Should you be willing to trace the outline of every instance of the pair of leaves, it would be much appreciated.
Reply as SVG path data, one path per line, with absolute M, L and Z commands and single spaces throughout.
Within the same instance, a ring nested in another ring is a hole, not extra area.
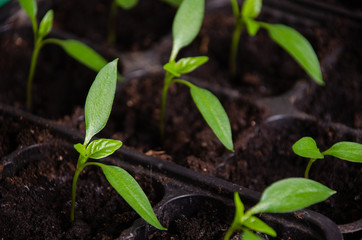
M 244 206 L 240 199 L 238 193 L 234 193 L 234 198 L 236 209 L 235 217 L 231 227 L 231 231 L 228 231 L 228 235 L 223 239 L 229 239 L 233 231 L 240 230 L 244 231 L 242 236 L 246 239 L 261 239 L 261 238 L 249 231 L 245 231 L 245 228 L 259 232 L 265 233 L 274 237 L 276 236 L 276 232 L 263 221 L 252 215 L 260 213 L 283 213 L 295 211 L 305 208 L 311 205 L 325 200 L 336 192 L 315 181 L 303 178 L 288 178 L 275 182 L 267 188 L 264 191 L 259 202 L 244 214 Z
M 86 146 L 80 143 L 74 145 L 74 147 L 86 161 L 88 158 L 95 159 L 100 159 L 108 156 L 112 154 L 122 146 L 122 142 L 117 140 L 109 139 L 102 139 L 104 138 L 92 141 Z
M 164 69 L 171 74 L 176 77 L 180 77 L 182 73 L 183 74 L 186 74 L 191 72 L 208 61 L 208 57 L 204 56 L 199 56 L 201 57 L 194 57 L 182 58 L 177 61 L 177 62 L 174 60 L 169 62 L 164 65 Z
M 205 5 L 205 0 L 183 0 L 176 13 L 173 23 L 172 32 L 173 30 L 173 45 L 170 60 L 171 61 L 175 60 L 178 53 L 180 49 L 190 44 L 196 37 L 200 30 L 202 23 L 204 15 Z
M 260 13 L 262 5 L 262 0 L 246 0 L 243 5 L 241 12 L 241 16 L 245 23 L 249 34 L 253 36 L 257 33 L 260 28 L 261 27 L 267 30 L 271 39 L 281 47 L 292 56 L 295 60 L 307 73 L 315 82 L 321 85 L 324 85 L 319 61 L 316 54 L 308 40 L 302 35 L 298 32 L 292 28 L 285 25 L 279 24 L 270 24 L 262 22 L 255 21 L 255 19 Z
M 340 159 L 352 162 L 357 162 L 362 163 L 362 144 L 354 142 L 349 142 L 345 141 L 343 142 L 339 142 L 335 144 L 324 152 L 320 152 L 314 139 L 310 137 L 303 137 L 295 143 L 292 147 L 293 152 L 298 155 L 306 158 L 317 159 L 323 159 L 325 155 L 329 155 Z

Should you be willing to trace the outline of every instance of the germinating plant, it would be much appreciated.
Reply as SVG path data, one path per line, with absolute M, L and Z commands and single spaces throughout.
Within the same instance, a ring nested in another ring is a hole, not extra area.
M 268 32 L 271 39 L 292 56 L 296 61 L 307 73 L 315 82 L 321 85 L 324 85 L 324 83 L 318 59 L 311 45 L 306 38 L 294 29 L 285 25 L 279 24 L 272 24 L 255 20 L 260 14 L 262 6 L 262 0 L 245 0 L 241 8 L 239 6 L 237 0 L 230 0 L 232 7 L 234 17 L 236 21 L 231 43 L 229 65 L 229 72 L 231 77 L 236 76 L 236 60 L 240 36 L 245 28 L 250 36 L 255 36 L 260 28 L 264 29 Z
M 38 57 L 40 51 L 43 46 L 47 44 L 55 44 L 60 46 L 72 57 L 81 63 L 95 71 L 99 71 L 102 67 L 106 65 L 106 60 L 93 50 L 86 45 L 79 41 L 70 39 L 71 40 L 64 40 L 53 38 L 44 39 L 50 32 L 52 28 L 53 22 L 53 10 L 49 10 L 42 19 L 38 27 L 38 25 L 36 17 L 37 13 L 37 6 L 35 0 L 19 0 L 20 5 L 25 11 L 31 20 L 34 37 L 34 49 L 32 55 L 29 73 L 27 83 L 26 105 L 30 110 L 32 103 L 32 92 L 31 94 L 33 80 Z
M 276 182 L 266 188 L 262 194 L 260 201 L 246 212 L 238 193 L 234 193 L 235 211 L 234 220 L 224 236 L 224 240 L 228 240 L 235 231 L 242 231 L 241 238 L 243 240 L 263 240 L 260 236 L 256 235 L 253 231 L 267 234 L 273 237 L 277 236 L 276 231 L 255 215 L 262 213 L 284 213 L 296 211 L 325 200 L 336 192 L 321 184 L 312 180 L 301 178 L 288 178 Z
M 182 74 L 186 74 L 191 72 L 208 61 L 208 58 L 204 56 L 182 58 L 176 61 L 176 58 L 180 50 L 191 43 L 197 35 L 201 27 L 204 14 L 205 3 L 204 0 L 183 0 L 176 13 L 173 23 L 172 31 L 173 33 L 173 45 L 169 62 L 163 66 L 166 71 L 162 95 L 160 118 L 160 128 L 162 138 L 164 133 L 164 117 L 167 94 L 169 88 L 171 84 L 176 83 L 183 84 L 189 87 L 192 98 L 203 117 L 218 138 L 228 150 L 233 151 L 233 145 L 229 120 L 227 115 L 219 100 L 209 91 L 198 87 L 188 81 L 179 78 Z
M 145 220 L 153 226 L 161 230 L 165 230 L 156 217 L 146 195 L 133 177 L 120 167 L 107 165 L 99 162 L 91 161 L 87 159 L 100 159 L 109 156 L 122 146 L 122 142 L 117 140 L 103 138 L 91 141 L 92 137 L 104 128 L 108 120 L 111 111 L 115 93 L 117 78 L 117 63 L 117 59 L 103 67 L 96 77 L 87 95 L 85 106 L 85 116 L 86 130 L 85 139 L 83 144 L 79 143 L 73 146 L 80 154 L 78 160 L 72 186 L 71 221 L 74 221 L 74 211 L 76 196 L 76 186 L 79 175 L 86 166 L 96 166 L 101 168 L 106 178 L 111 185 L 132 208 Z
M 133 7 L 137 5 L 138 1 L 139 0 L 113 0 L 112 3 L 109 14 L 108 31 L 108 43 L 113 44 L 116 42 L 116 38 L 115 27 L 116 17 L 118 9 L 119 8 L 126 10 L 132 9 Z
M 320 151 L 314 139 L 310 137 L 303 137 L 295 143 L 292 147 L 293 152 L 298 155 L 302 157 L 308 158 L 310 159 L 305 171 L 304 177 L 307 178 L 309 177 L 309 172 L 312 165 L 317 159 L 322 159 L 327 155 L 335 157 L 344 160 L 352 162 L 362 163 L 362 144 L 354 142 L 349 142 L 345 141 L 339 142 L 333 145 L 330 148 L 323 152 Z

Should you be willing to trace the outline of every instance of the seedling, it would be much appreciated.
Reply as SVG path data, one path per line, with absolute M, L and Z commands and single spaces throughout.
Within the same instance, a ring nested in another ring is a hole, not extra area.
M 249 35 L 255 36 L 260 28 L 267 30 L 271 39 L 292 56 L 296 61 L 317 84 L 324 85 L 319 61 L 311 45 L 306 38 L 294 29 L 285 25 L 279 24 L 271 24 L 255 20 L 260 14 L 262 6 L 262 0 L 245 0 L 241 8 L 239 6 L 237 0 L 231 0 L 232 8 L 236 23 L 232 37 L 230 52 L 229 67 L 229 72 L 231 77 L 235 77 L 236 73 L 236 60 L 238 47 L 241 34 L 245 27 Z
M 293 152 L 301 157 L 310 158 L 310 160 L 306 168 L 304 176 L 307 178 L 309 177 L 309 172 L 312 165 L 317 159 L 323 159 L 327 155 L 335 157 L 344 160 L 352 162 L 362 163 L 362 144 L 354 142 L 346 142 L 348 141 L 339 142 L 335 144 L 324 152 L 320 152 L 314 139 L 310 137 L 303 137 L 295 143 L 292 147 Z
M 138 0 L 113 0 L 109 14 L 108 27 L 108 43 L 113 44 L 116 42 L 115 24 L 118 8 L 121 8 L 125 10 L 128 10 L 134 7 L 138 2 Z
M 88 159 L 100 159 L 109 156 L 122 146 L 122 142 L 117 140 L 103 138 L 91 141 L 92 137 L 104 128 L 108 120 L 111 111 L 115 93 L 117 78 L 117 64 L 118 58 L 102 68 L 96 77 L 87 95 L 85 106 L 85 116 L 86 130 L 85 139 L 83 144 L 79 143 L 73 146 L 80 154 L 78 160 L 72 186 L 71 221 L 74 221 L 74 211 L 76 196 L 76 186 L 79 175 L 86 166 L 97 166 L 101 168 L 106 178 L 111 185 L 132 208 L 145 220 L 153 226 L 161 230 L 165 230 L 156 217 L 146 195 L 133 177 L 120 167 L 107 165 L 99 162 L 87 162 Z
M 45 15 L 38 26 L 36 17 L 37 13 L 37 6 L 35 0 L 19 0 L 20 5 L 25 11 L 30 18 L 32 23 L 32 27 L 34 36 L 34 49 L 32 55 L 29 74 L 28 76 L 27 85 L 26 104 L 28 109 L 30 109 L 32 104 L 32 92 L 31 94 L 33 80 L 38 57 L 40 51 L 43 46 L 47 44 L 54 44 L 58 45 L 64 49 L 69 55 L 78 61 L 91 69 L 95 71 L 99 71 L 102 67 L 106 65 L 107 61 L 92 49 L 86 45 L 79 41 L 70 39 L 68 40 L 64 40 L 53 38 L 44 39 L 50 32 L 52 28 L 53 20 L 53 10 L 49 10 Z
M 241 240 L 263 240 L 261 237 L 252 232 L 253 231 L 264 233 L 274 237 L 278 236 L 277 235 L 276 231 L 260 219 L 253 215 L 261 213 L 284 213 L 296 211 L 325 200 L 336 192 L 321 184 L 312 180 L 301 178 L 287 178 L 274 183 L 265 189 L 259 202 L 246 212 L 238 193 L 234 193 L 235 211 L 235 215 L 232 224 L 224 236 L 224 240 L 228 240 L 235 231 L 242 231 Z
M 164 137 L 164 116 L 167 94 L 170 84 L 177 83 L 183 84 L 189 87 L 192 98 L 203 117 L 218 138 L 228 150 L 233 151 L 233 145 L 229 120 L 227 115 L 219 100 L 208 90 L 200 88 L 185 80 L 177 79 L 180 75 L 189 73 L 208 61 L 208 58 L 204 56 L 182 58 L 177 61 L 176 60 L 177 55 L 182 48 L 190 44 L 197 35 L 201 27 L 204 14 L 205 3 L 204 0 L 200 0 L 196 1 L 192 0 L 183 0 L 176 13 L 172 28 L 173 34 L 173 46 L 169 62 L 163 66 L 166 71 L 162 95 L 160 117 L 160 125 L 161 137 Z

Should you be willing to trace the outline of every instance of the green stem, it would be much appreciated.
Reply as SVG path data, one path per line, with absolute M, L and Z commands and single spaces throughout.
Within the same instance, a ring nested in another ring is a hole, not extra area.
M 71 207 L 71 211 L 70 215 L 71 221 L 72 223 L 74 220 L 74 213 L 76 197 L 76 192 L 77 182 L 79 175 L 86 165 L 87 164 L 79 164 L 81 160 L 82 156 L 80 156 L 78 160 L 77 167 L 77 168 L 74 175 L 72 185 L 72 198 Z
M 163 142 L 164 136 L 165 127 L 164 124 L 164 119 L 166 103 L 167 98 L 167 94 L 169 87 L 171 84 L 174 76 L 168 72 L 166 72 L 162 94 L 161 104 L 160 115 L 160 129 L 161 139 Z
M 32 54 L 31 62 L 30 67 L 27 83 L 26 101 L 26 105 L 29 111 L 31 109 L 32 105 L 32 92 L 31 94 L 32 87 L 35 71 L 36 66 L 38 57 L 40 50 L 43 45 L 44 44 L 40 41 L 36 41 L 35 43 L 34 50 Z
M 108 24 L 108 33 L 107 40 L 109 44 L 114 44 L 116 40 L 115 25 L 116 18 L 118 7 L 116 0 L 113 0 L 110 11 L 109 15 Z
M 236 19 L 236 24 L 233 32 L 231 46 L 230 50 L 229 67 L 229 71 L 230 77 L 234 78 L 236 75 L 236 61 L 239 43 L 241 34 L 243 30 L 244 24 L 241 17 L 239 15 Z
M 231 2 L 233 13 L 233 14 L 236 20 L 238 18 L 240 14 L 239 7 L 237 0 L 230 0 Z
M 316 160 L 316 159 L 311 158 L 309 162 L 305 171 L 304 177 L 308 179 L 309 177 L 309 173 L 311 166 Z

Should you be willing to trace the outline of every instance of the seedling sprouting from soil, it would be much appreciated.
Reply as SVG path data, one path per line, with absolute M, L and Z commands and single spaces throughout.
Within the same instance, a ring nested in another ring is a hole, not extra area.
M 279 24 L 271 24 L 255 20 L 261 12 L 262 4 L 262 0 L 245 0 L 241 8 L 239 6 L 237 0 L 230 0 L 231 2 L 233 13 L 236 23 L 232 37 L 230 52 L 229 67 L 229 72 L 231 77 L 235 77 L 236 73 L 236 61 L 239 42 L 242 31 L 246 28 L 248 33 L 252 36 L 256 35 L 259 29 L 262 28 L 266 30 L 273 41 L 276 43 L 292 56 L 296 61 L 317 84 L 324 85 L 324 83 L 318 59 L 311 45 L 306 38 L 294 29 L 285 25 Z
M 231 129 L 228 117 L 219 100 L 209 91 L 198 87 L 188 81 L 180 79 L 176 79 L 183 74 L 188 74 L 209 60 L 205 56 L 181 58 L 177 62 L 176 59 L 177 55 L 182 48 L 190 44 L 197 35 L 201 27 L 204 14 L 205 3 L 204 0 L 183 0 L 177 11 L 173 24 L 172 30 L 173 32 L 173 46 L 169 62 L 164 65 L 166 72 L 162 94 L 160 118 L 160 128 L 162 138 L 164 133 L 164 115 L 168 90 L 171 84 L 176 83 L 183 84 L 190 88 L 191 95 L 197 107 L 205 120 L 218 138 L 224 145 L 228 149 L 233 151 L 233 144 L 231 134 Z
M 292 147 L 293 152 L 298 155 L 302 157 L 309 158 L 310 160 L 308 164 L 304 174 L 305 178 L 309 178 L 309 172 L 312 165 L 317 159 L 323 159 L 327 155 L 335 157 L 344 160 L 352 162 L 362 163 L 362 144 L 354 142 L 350 142 L 342 141 L 344 142 L 339 142 L 335 144 L 324 152 L 320 152 L 314 139 L 310 137 L 303 137 L 295 143 Z
M 93 161 L 87 162 L 88 159 L 100 159 L 109 156 L 122 146 L 122 142 L 117 140 L 103 138 L 91 141 L 92 137 L 104 128 L 108 120 L 111 111 L 115 93 L 117 78 L 117 63 L 117 59 L 103 67 L 96 77 L 88 93 L 85 105 L 85 114 L 86 132 L 85 139 L 83 144 L 79 143 L 74 145 L 75 149 L 79 152 L 79 156 L 73 181 L 72 188 L 71 221 L 74 221 L 74 211 L 76 196 L 76 186 L 79 175 L 86 166 L 97 166 L 101 168 L 107 180 L 112 186 L 121 196 L 142 218 L 155 227 L 161 230 L 166 230 L 159 222 L 155 215 L 146 195 L 133 177 L 123 169 L 117 166 L 106 165 L 102 163 Z
M 277 237 L 277 233 L 270 226 L 254 215 L 261 213 L 284 213 L 296 211 L 325 200 L 336 192 L 321 184 L 312 180 L 301 178 L 288 178 L 274 183 L 265 189 L 259 202 L 250 209 L 245 212 L 244 206 L 240 198 L 238 193 L 234 193 L 234 200 L 236 208 L 234 219 L 231 226 L 227 231 L 224 237 L 224 240 L 228 240 L 235 231 L 242 231 L 242 240 L 261 240 L 263 239 L 251 231 L 254 231 L 267 234 L 273 237 Z
M 53 22 L 53 10 L 49 10 L 45 15 L 38 26 L 36 17 L 37 13 L 37 6 L 35 0 L 19 0 L 20 5 L 25 11 L 31 20 L 33 30 L 34 38 L 34 49 L 32 55 L 29 73 L 27 83 L 26 105 L 30 110 L 32 103 L 32 92 L 31 94 L 33 80 L 35 72 L 35 68 L 37 63 L 38 56 L 41 49 L 45 44 L 55 44 L 60 46 L 72 57 L 81 63 L 95 71 L 99 71 L 102 67 L 106 65 L 106 60 L 93 50 L 86 45 L 79 41 L 75 40 L 64 40 L 53 38 L 44 39 L 50 32 L 52 28 Z
M 115 24 L 118 8 L 121 8 L 125 10 L 128 10 L 134 7 L 138 2 L 138 0 L 113 0 L 109 14 L 108 27 L 108 43 L 113 44 L 116 42 Z

